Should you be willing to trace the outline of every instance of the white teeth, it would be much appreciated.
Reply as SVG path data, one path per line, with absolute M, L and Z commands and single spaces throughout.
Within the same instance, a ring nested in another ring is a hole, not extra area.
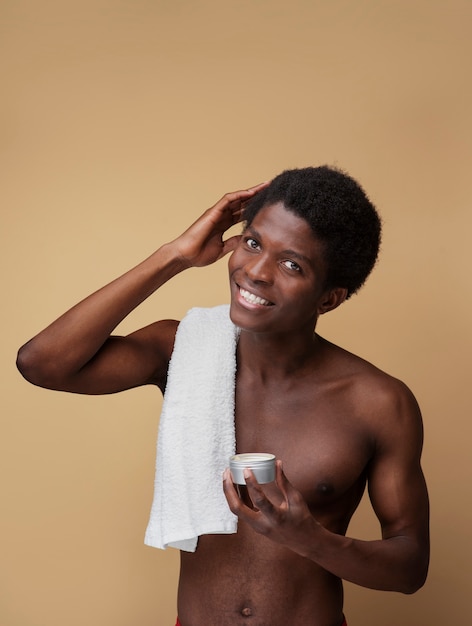
M 243 298 L 249 303 L 253 304 L 257 304 L 266 306 L 272 304 L 267 300 L 266 300 L 247 291 L 241 288 L 240 289 L 240 293 Z

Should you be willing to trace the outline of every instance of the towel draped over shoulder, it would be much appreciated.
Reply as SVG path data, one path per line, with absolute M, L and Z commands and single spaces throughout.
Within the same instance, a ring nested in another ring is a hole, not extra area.
M 162 549 L 172 547 L 191 552 L 195 551 L 199 536 L 203 534 L 235 533 L 237 529 L 237 517 L 230 511 L 222 489 L 222 474 L 235 450 L 234 405 L 236 363 L 236 347 L 240 330 L 230 321 L 228 304 L 212 308 L 192 308 L 180 323 L 176 335 L 174 348 L 170 363 L 159 426 L 154 494 L 149 523 L 145 535 L 145 544 Z

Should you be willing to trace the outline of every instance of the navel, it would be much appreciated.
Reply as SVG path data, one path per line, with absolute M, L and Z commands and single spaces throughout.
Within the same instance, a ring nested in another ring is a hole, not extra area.
M 247 617 L 248 617 L 252 616 L 253 612 L 251 608 L 249 607 L 244 607 L 241 611 L 242 616 Z

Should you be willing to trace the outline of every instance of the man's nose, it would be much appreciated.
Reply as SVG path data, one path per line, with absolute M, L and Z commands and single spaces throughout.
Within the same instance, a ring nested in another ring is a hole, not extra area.
M 273 280 L 273 267 L 269 258 L 265 255 L 259 255 L 254 258 L 245 265 L 245 272 L 248 278 L 254 283 L 261 283 L 272 284 Z

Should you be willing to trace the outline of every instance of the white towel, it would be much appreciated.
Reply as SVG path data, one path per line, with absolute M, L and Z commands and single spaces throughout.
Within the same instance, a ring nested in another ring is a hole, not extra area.
M 234 398 L 238 330 L 230 320 L 228 304 L 208 309 L 192 308 L 179 324 L 169 370 L 159 427 L 154 497 L 145 539 L 147 545 L 163 549 L 172 547 L 191 552 L 195 551 L 199 534 L 235 533 L 237 529 L 237 517 L 230 511 L 222 489 L 222 473 L 229 464 L 229 457 L 235 453 Z

